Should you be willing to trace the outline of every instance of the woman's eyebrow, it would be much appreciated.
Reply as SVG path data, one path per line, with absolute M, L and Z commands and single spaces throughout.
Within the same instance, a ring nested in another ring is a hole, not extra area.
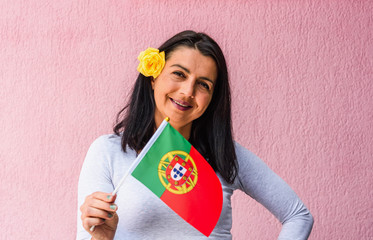
M 171 65 L 171 67 L 175 67 L 174 66 L 182 68 L 182 69 L 188 73 L 190 73 L 190 71 L 186 68 L 179 64 L 175 64 Z
M 174 64 L 170 66 L 173 67 L 178 67 L 184 70 L 185 71 L 189 74 L 190 74 L 189 68 L 188 70 L 186 67 L 185 67 L 179 64 Z M 200 79 L 203 79 L 208 81 L 212 83 L 213 85 L 214 83 L 215 82 L 210 79 L 206 77 L 200 77 Z

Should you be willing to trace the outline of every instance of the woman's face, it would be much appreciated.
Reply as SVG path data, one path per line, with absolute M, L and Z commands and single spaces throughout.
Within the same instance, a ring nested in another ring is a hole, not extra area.
M 196 49 L 185 47 L 179 47 L 172 52 L 169 57 L 162 72 L 156 79 L 152 80 L 152 88 L 154 91 L 154 97 L 156 106 L 155 113 L 155 121 L 157 128 L 166 117 L 170 117 L 170 124 L 188 139 L 189 137 L 192 124 L 192 121 L 200 117 L 205 111 L 211 101 L 217 76 L 217 68 L 215 62 L 211 57 L 207 57 L 203 55 Z

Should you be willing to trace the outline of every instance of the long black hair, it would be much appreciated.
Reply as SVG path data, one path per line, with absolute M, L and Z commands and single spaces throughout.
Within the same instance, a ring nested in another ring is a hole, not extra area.
M 225 59 L 221 49 L 213 39 L 204 33 L 197 33 L 193 31 L 183 31 L 172 37 L 159 47 L 159 52 L 164 51 L 167 60 L 171 53 L 179 47 L 188 47 L 198 50 L 202 55 L 210 57 L 214 60 L 217 66 L 218 72 L 216 83 L 213 93 L 212 99 L 208 107 L 201 117 L 193 121 L 189 142 L 206 158 L 215 171 L 219 172 L 222 177 L 229 183 L 233 183 L 237 173 L 237 164 L 235 151 L 232 134 L 231 119 L 231 99 L 227 68 Z M 117 117 L 117 122 L 113 130 L 118 135 L 122 135 L 121 142 L 123 150 L 126 151 L 127 145 L 138 152 L 141 151 L 153 134 L 156 128 L 154 119 L 155 105 L 154 96 L 151 84 L 151 77 L 146 77 L 139 73 L 129 102 L 118 114 Z

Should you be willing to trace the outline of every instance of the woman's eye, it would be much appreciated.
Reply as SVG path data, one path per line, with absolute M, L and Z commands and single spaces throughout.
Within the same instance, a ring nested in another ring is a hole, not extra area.
M 179 77 L 185 77 L 185 75 L 181 72 L 175 71 L 177 72 L 174 72 L 172 73 Z
M 204 88 L 207 90 L 211 89 L 210 88 L 210 87 L 207 83 L 203 82 L 198 83 Z

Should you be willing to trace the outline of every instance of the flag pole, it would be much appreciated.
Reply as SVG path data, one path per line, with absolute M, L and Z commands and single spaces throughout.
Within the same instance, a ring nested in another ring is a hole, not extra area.
M 137 166 L 142 159 L 149 150 L 153 144 L 157 139 L 164 129 L 168 123 L 170 119 L 169 117 L 166 117 L 162 122 L 158 128 L 150 139 L 145 146 L 138 156 L 137 156 L 135 160 L 131 165 L 128 170 L 124 175 L 117 186 L 111 194 L 111 195 L 115 195 L 123 184 L 126 179 L 133 171 Z M 95 228 L 95 225 L 93 225 L 92 227 L 91 225 L 90 231 L 93 232 Z

